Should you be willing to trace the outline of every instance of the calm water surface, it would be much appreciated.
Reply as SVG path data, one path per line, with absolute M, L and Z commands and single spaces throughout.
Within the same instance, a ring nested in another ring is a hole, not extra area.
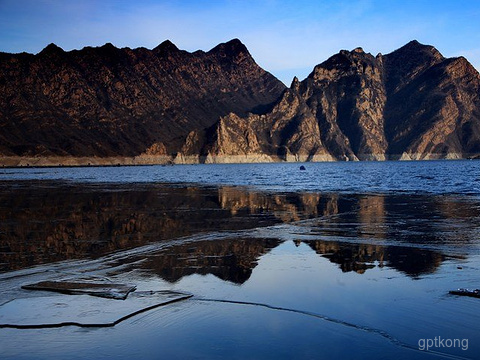
M 42 280 L 89 278 L 137 284 L 138 290 L 173 290 L 193 293 L 193 298 L 146 312 L 110 328 L 80 328 L 71 326 L 49 329 L 22 329 L 0 328 L 0 347 L 3 359 L 117 358 L 253 358 L 379 358 L 480 358 L 480 299 L 448 295 L 450 289 L 480 287 L 480 162 L 474 161 L 427 162 L 337 163 L 304 164 L 307 170 L 299 171 L 300 164 L 209 165 L 90 168 L 0 169 L 0 305 L 19 298 L 30 298 L 33 306 L 47 293 L 35 293 L 20 289 L 23 284 Z M 438 346 L 421 351 L 419 345 L 436 338 Z M 445 346 L 445 339 L 462 341 L 463 347 Z
M 256 189 L 279 192 L 323 192 L 362 193 L 419 192 L 433 194 L 442 194 L 446 193 L 480 195 L 480 161 L 468 161 L 358 162 L 305 163 L 306 171 L 298 171 L 301 164 L 283 163 L 251 164 L 226 164 L 121 167 L 97 168 L 99 167 L 65 168 L 0 169 L 0 179 L 31 180 L 62 180 L 85 183 L 190 183 L 206 185 L 226 185 L 254 187 Z

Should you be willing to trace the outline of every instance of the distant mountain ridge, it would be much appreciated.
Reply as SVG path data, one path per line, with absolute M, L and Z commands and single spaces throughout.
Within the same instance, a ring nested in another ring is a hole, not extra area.
M 243 118 L 232 114 L 222 118 L 209 130 L 210 135 L 200 147 L 197 143 L 195 149 L 201 148 L 206 162 L 248 161 L 252 159 L 266 161 L 265 154 L 273 158 L 290 161 L 420 159 L 455 159 L 477 157 L 480 152 L 480 75 L 464 57 L 445 59 L 435 48 L 413 41 L 390 54 L 373 56 L 358 48 L 351 51 L 343 50 L 317 66 L 307 78 L 301 82 L 295 79 L 269 112 L 259 115 L 250 114 Z M 186 147 L 185 152 L 193 156 L 193 151 Z
M 83 49 L 66 52 L 52 43 L 37 55 L 25 54 L 0 54 L 0 144 L 0 154 L 4 156 L 45 157 L 79 157 L 119 157 L 118 162 L 122 162 L 121 157 L 133 157 L 141 154 L 155 156 L 174 154 L 184 141 L 189 131 L 210 126 L 220 117 L 232 112 L 244 115 L 249 111 L 261 108 L 276 100 L 286 87 L 280 81 L 257 65 L 244 45 L 239 40 L 235 39 L 219 45 L 207 52 L 199 51 L 192 53 L 180 50 L 168 40 L 152 50 L 123 48 L 119 49 L 110 44 L 95 48 L 87 47 Z
M 112 45 L 67 52 L 52 44 L 38 54 L 0 54 L 0 123 L 0 164 L 8 165 L 103 164 L 250 162 L 415 159 L 454 159 L 478 157 L 480 153 L 480 74 L 464 57 L 445 58 L 433 47 L 413 41 L 389 54 L 373 56 L 359 48 L 350 51 L 342 50 L 314 68 L 310 75 L 301 82 L 296 77 L 289 88 L 256 64 L 246 48 L 237 38 L 207 52 L 199 51 L 192 53 L 180 50 L 168 40 L 153 49 L 117 49 Z

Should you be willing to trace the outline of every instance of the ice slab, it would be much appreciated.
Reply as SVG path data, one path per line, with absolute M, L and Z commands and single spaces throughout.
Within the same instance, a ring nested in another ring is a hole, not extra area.
M 137 287 L 123 284 L 103 283 L 77 282 L 59 281 L 43 281 L 34 284 L 30 284 L 22 286 L 23 289 L 34 290 L 40 290 L 53 291 L 68 294 L 85 294 L 102 297 L 123 300 L 127 298 L 128 294 L 136 289 Z
M 25 328 L 42 328 L 66 326 L 70 325 L 86 327 L 106 327 L 113 326 L 135 315 L 154 308 L 189 298 L 191 294 L 169 291 L 147 291 L 145 292 L 134 292 L 124 301 L 86 295 L 71 296 L 63 295 L 57 295 L 18 299 L 12 300 L 0 306 L 0 327 Z
M 449 291 L 450 294 L 461 296 L 466 296 L 480 298 L 480 289 L 476 289 L 472 290 L 461 288 L 461 289 Z

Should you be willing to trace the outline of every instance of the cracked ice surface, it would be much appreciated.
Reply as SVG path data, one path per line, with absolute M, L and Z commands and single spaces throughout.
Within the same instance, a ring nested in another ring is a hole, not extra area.
M 189 298 L 192 295 L 171 291 L 134 292 L 125 300 L 121 301 L 93 296 L 85 295 L 60 295 L 18 299 L 12 300 L 0 306 L 0 327 L 25 328 L 42 328 L 72 325 L 86 327 L 104 327 L 113 326 L 126 319 L 145 311 L 164 305 Z

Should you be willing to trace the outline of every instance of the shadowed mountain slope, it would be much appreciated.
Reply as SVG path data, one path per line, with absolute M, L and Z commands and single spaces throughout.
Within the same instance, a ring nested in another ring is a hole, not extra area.
M 134 156 L 142 153 L 153 154 L 175 153 L 189 131 L 212 126 L 220 117 L 232 112 L 244 115 L 249 111 L 263 107 L 277 99 L 285 87 L 280 81 L 257 65 L 244 45 L 239 40 L 235 39 L 219 45 L 207 52 L 199 51 L 192 53 L 180 50 L 168 40 L 152 50 L 123 48 L 119 49 L 110 44 L 97 48 L 87 47 L 81 50 L 66 52 L 52 43 L 37 55 L 24 54 L 0 54 L 0 149 L 0 155 L 33 155 L 116 156 Z
M 110 44 L 99 47 L 66 52 L 52 43 L 38 54 L 0 54 L 0 158 L 30 156 L 30 160 L 55 156 L 55 160 L 63 164 L 68 156 L 98 160 L 114 156 L 117 163 L 188 163 L 416 159 L 465 158 L 479 157 L 480 152 L 480 74 L 465 58 L 445 58 L 433 47 L 413 41 L 387 55 L 374 56 L 358 48 L 351 51 L 342 50 L 314 68 L 310 75 L 301 82 L 295 77 L 289 89 L 257 65 L 243 44 L 236 38 L 207 52 L 199 51 L 192 53 L 180 50 L 168 40 L 153 49 L 119 49 Z
M 462 158 L 476 157 L 480 152 L 480 75 L 464 57 L 445 59 L 435 48 L 413 41 L 390 54 L 373 56 L 359 48 L 349 51 L 343 50 L 317 66 L 307 78 L 300 82 L 296 78 L 270 111 L 260 115 L 251 114 L 243 118 L 235 114 L 229 114 L 221 119 L 202 136 L 193 135 L 189 138 L 203 141 L 202 145 L 187 142 L 184 150 L 188 155 L 200 150 L 205 162 L 266 161 L 266 157 L 272 160 L 366 160 Z

